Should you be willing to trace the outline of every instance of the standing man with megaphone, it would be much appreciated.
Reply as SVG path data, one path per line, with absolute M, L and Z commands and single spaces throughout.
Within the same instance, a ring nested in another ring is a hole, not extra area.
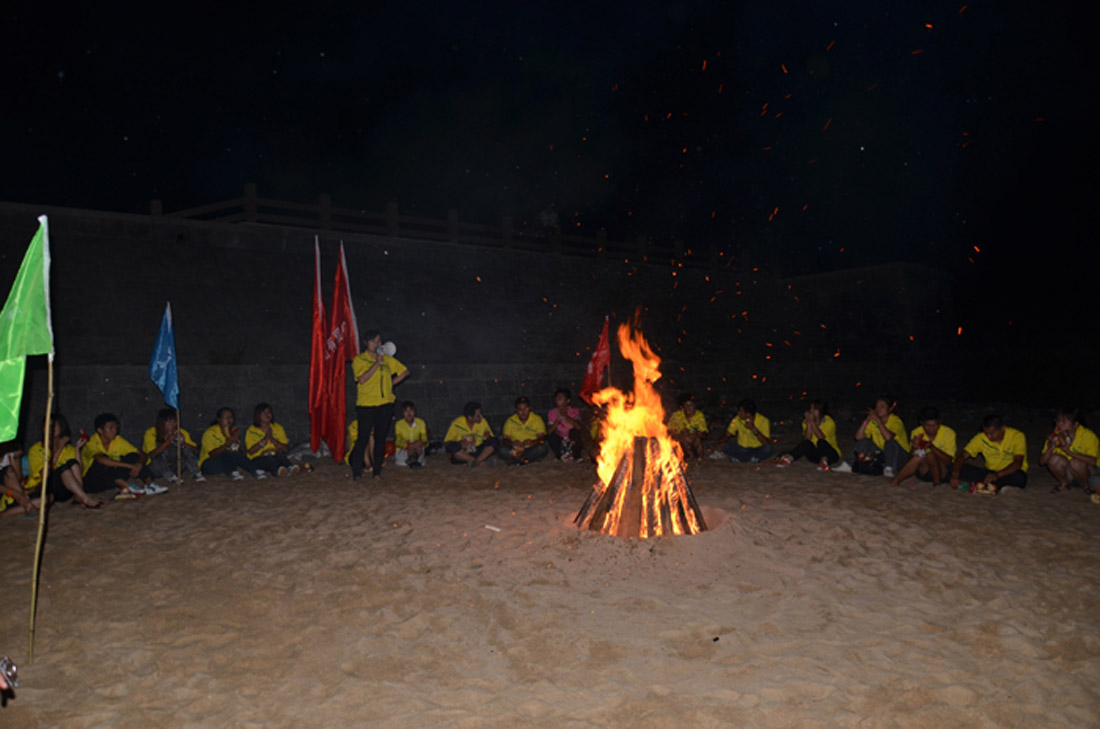
M 393 356 L 396 352 L 396 346 L 391 342 L 382 343 L 380 331 L 370 330 L 363 334 L 367 349 L 353 359 L 352 366 L 357 385 L 356 409 L 358 424 L 358 435 L 350 459 L 353 479 L 360 478 L 364 469 L 364 454 L 369 441 L 373 443 L 370 463 L 373 477 L 380 478 L 385 452 L 385 442 L 394 415 L 395 399 L 393 388 L 408 376 L 408 369 Z

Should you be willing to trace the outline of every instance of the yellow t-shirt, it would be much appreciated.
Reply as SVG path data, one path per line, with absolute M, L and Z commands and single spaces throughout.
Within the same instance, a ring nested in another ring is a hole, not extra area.
M 223 432 L 220 424 L 216 423 L 206 429 L 203 434 L 198 465 L 201 466 L 210 456 L 211 451 L 215 450 L 225 445 L 229 441 Z
M 157 448 L 159 444 L 156 438 L 156 430 L 155 426 L 147 429 L 144 434 L 142 451 L 147 455 Z M 195 443 L 186 429 L 180 428 L 179 430 L 183 435 L 186 444 L 195 448 Z
M 521 422 L 518 415 L 514 413 L 505 421 L 502 432 L 505 439 L 514 442 L 534 441 L 547 435 L 546 425 L 542 417 L 532 411 L 525 422 Z
M 727 433 L 731 435 L 736 435 L 738 445 L 745 448 L 756 448 L 765 444 L 750 430 L 746 426 L 738 417 L 734 417 L 731 421 L 727 429 Z M 754 415 L 754 425 L 759 432 L 766 437 L 770 439 L 770 420 L 759 412 Z
M 835 421 L 830 415 L 825 415 L 819 424 L 818 427 L 825 437 L 826 441 L 839 455 L 840 451 L 837 439 L 837 430 Z M 810 431 L 805 421 L 802 422 L 802 432 L 803 438 L 809 440 L 816 446 L 820 439 L 813 431 Z
M 1100 454 L 1100 441 L 1094 431 L 1079 424 L 1069 449 L 1073 453 L 1080 455 L 1093 457 L 1095 460 Z M 1055 448 L 1054 453 L 1068 458 L 1072 456 L 1059 446 Z
M 426 424 L 424 420 L 418 417 L 414 417 L 414 423 L 410 426 L 404 418 L 397 420 L 394 427 L 395 431 L 395 449 L 402 450 L 406 448 L 410 442 L 420 441 L 427 443 L 428 438 L 427 433 Z
M 708 432 L 708 429 L 705 417 L 701 411 L 697 410 L 689 420 L 683 410 L 679 409 L 669 419 L 667 426 L 667 430 L 673 434 L 685 431 L 695 432 L 704 434 Z
M 248 428 L 245 435 L 245 443 L 244 448 L 246 454 L 251 460 L 261 456 L 273 454 L 277 452 L 275 446 L 270 442 L 264 446 L 261 450 L 249 456 L 248 452 L 251 447 L 255 445 L 265 437 L 265 432 L 254 425 Z M 288 441 L 284 428 L 276 422 L 271 422 L 271 435 L 273 440 L 286 444 Z
M 383 361 L 371 377 L 362 383 L 358 383 L 358 379 L 374 364 L 375 360 L 368 351 L 364 351 L 355 357 L 352 362 L 353 373 L 357 382 L 357 406 L 364 407 L 378 406 L 394 402 L 395 398 L 393 391 L 393 378 L 407 371 L 406 367 L 395 358 L 381 355 Z
M 932 439 L 931 445 L 935 447 L 950 457 L 954 458 L 957 453 L 957 436 L 955 430 L 941 424 L 934 439 Z M 925 432 L 922 425 L 911 432 L 910 441 L 914 448 L 918 447 L 918 443 L 922 441 L 926 442 L 930 440 Z
M 43 442 L 40 441 L 31 446 L 28 452 L 29 467 L 30 471 L 25 486 L 27 491 L 37 488 L 41 484 L 44 455 L 45 457 Z M 50 470 L 52 471 L 55 465 L 62 465 L 77 458 L 75 448 L 70 442 L 62 448 L 58 457 L 54 460 Z
M 1023 455 L 1022 469 L 1025 473 L 1029 466 L 1026 451 L 1026 439 L 1023 433 L 1015 428 L 1005 427 L 1005 432 L 1001 442 L 997 443 L 992 442 L 985 436 L 984 432 L 980 432 L 969 441 L 964 450 L 973 457 L 983 456 L 985 463 L 985 469 L 992 471 L 998 471 L 1002 470 L 1011 464 L 1016 456 Z
M 889 431 L 893 433 L 898 443 L 905 451 L 909 451 L 909 444 L 907 435 L 901 418 L 894 413 L 890 413 L 887 419 L 886 426 Z M 882 449 L 885 444 L 885 438 L 879 427 L 878 421 L 873 419 L 868 422 L 865 431 L 865 436 L 871 439 L 878 449 Z
M 107 447 L 104 447 L 100 435 L 97 431 L 90 438 L 88 442 L 81 450 L 81 456 L 83 463 L 83 474 L 86 475 L 92 464 L 96 455 L 103 454 L 112 459 L 119 460 L 124 456 L 137 452 L 136 448 L 122 437 L 118 436 L 111 440 Z
M 480 446 L 487 437 L 492 437 L 494 434 L 488 422 L 483 419 L 479 422 L 474 424 L 473 429 L 468 426 L 466 416 L 458 416 L 450 425 L 444 438 L 445 442 L 459 442 L 466 436 L 472 434 L 475 439 L 475 445 Z

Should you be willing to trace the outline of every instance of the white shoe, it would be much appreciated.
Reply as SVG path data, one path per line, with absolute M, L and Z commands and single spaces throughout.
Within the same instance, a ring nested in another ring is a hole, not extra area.
M 883 470 L 883 476 L 889 478 L 893 478 L 895 475 L 895 471 L 893 467 L 885 466 Z
M 206 482 L 206 476 L 200 472 L 196 472 L 193 476 L 193 481 L 198 482 Z
M 725 454 L 718 450 L 714 450 L 706 458 L 713 460 L 722 460 L 726 458 Z
M 167 492 L 168 488 L 155 482 L 150 482 L 149 484 L 145 485 L 144 490 L 145 495 L 159 495 Z
M 267 478 L 268 476 L 267 472 L 261 469 L 257 469 L 255 473 L 255 478 L 258 480 L 262 480 Z
M 835 472 L 846 473 L 851 473 L 852 469 L 851 465 L 847 461 L 841 461 L 831 469 Z
M 230 476 L 233 481 L 239 481 L 244 480 L 245 476 L 239 470 L 235 470 L 229 473 Z
M 822 458 L 817 466 L 818 470 L 826 471 L 830 470 L 830 466 L 829 466 L 827 458 Z
M 177 476 L 173 473 L 169 473 L 164 476 L 165 481 L 170 484 L 174 484 L 178 481 Z
M 131 493 L 141 495 L 146 493 L 146 488 L 144 484 L 139 482 L 137 483 L 127 483 L 127 490 Z

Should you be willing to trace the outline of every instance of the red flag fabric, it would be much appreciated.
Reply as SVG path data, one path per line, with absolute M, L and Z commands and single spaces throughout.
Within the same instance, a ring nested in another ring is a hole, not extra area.
M 602 389 L 603 373 L 610 363 L 609 324 L 608 316 L 605 320 L 596 348 L 593 352 L 587 367 L 586 374 L 579 393 L 581 398 L 587 403 L 592 404 L 592 394 Z
M 320 260 L 319 241 L 315 238 L 315 272 L 310 367 L 309 394 L 310 445 L 313 451 L 318 452 L 324 433 L 326 395 L 325 338 L 326 321 L 324 305 L 321 296 Z
M 324 437 L 329 446 L 335 461 L 342 461 L 347 451 L 346 432 L 346 363 L 359 354 L 360 348 L 358 327 L 350 292 L 350 284 L 343 244 L 341 242 L 339 263 L 337 268 L 330 314 L 329 333 L 325 343 L 326 371 L 326 404 L 324 430 Z

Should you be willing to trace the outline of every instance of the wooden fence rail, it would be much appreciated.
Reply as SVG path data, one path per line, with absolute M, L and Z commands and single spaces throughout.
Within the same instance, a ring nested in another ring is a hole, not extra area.
M 641 235 L 635 242 L 609 241 L 603 233 L 593 237 L 564 234 L 560 229 L 536 232 L 514 225 L 511 218 L 503 218 L 499 226 L 459 221 L 458 212 L 452 209 L 444 220 L 401 215 L 395 202 L 388 204 L 385 212 L 373 212 L 332 206 L 331 196 L 323 193 L 314 204 L 275 200 L 259 197 L 255 183 L 247 183 L 242 197 L 164 214 L 161 200 L 151 200 L 150 214 L 167 217 L 225 223 L 252 223 L 380 235 L 398 238 L 426 240 L 493 248 L 544 252 L 583 257 L 613 258 L 696 269 L 725 267 L 730 261 L 721 255 L 711 255 L 686 249 L 681 242 L 659 246 Z

